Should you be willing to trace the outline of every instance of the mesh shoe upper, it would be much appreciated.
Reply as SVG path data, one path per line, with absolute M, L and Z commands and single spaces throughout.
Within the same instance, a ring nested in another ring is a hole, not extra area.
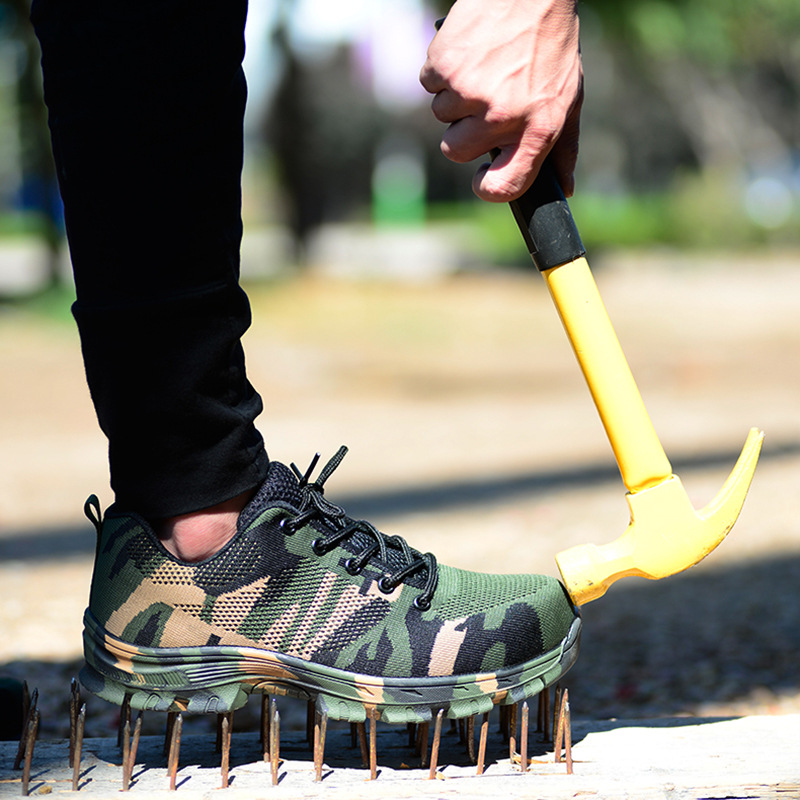
M 557 580 L 538 575 L 487 575 L 439 565 L 430 554 L 422 555 L 400 539 L 379 534 L 370 524 L 354 521 L 323 497 L 322 484 L 338 461 L 313 483 L 274 461 L 264 485 L 241 515 L 237 535 L 218 554 L 199 564 L 182 563 L 165 551 L 146 522 L 139 517 L 110 510 L 101 528 L 90 602 L 90 613 L 108 632 L 135 646 L 165 648 L 225 645 L 256 647 L 359 673 L 387 677 L 416 677 L 491 672 L 528 661 L 556 648 L 567 633 L 577 613 Z

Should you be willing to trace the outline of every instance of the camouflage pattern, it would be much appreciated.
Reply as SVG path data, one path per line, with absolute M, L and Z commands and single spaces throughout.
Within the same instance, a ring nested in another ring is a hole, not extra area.
M 390 538 L 356 575 L 347 569 L 347 561 L 364 549 L 365 538 L 346 537 L 328 552 L 315 552 L 313 542 L 337 527 L 325 514 L 310 514 L 296 530 L 286 524 L 308 510 L 296 478 L 281 464 L 273 463 L 266 484 L 242 515 L 236 537 L 216 555 L 198 564 L 182 563 L 167 552 L 143 519 L 111 510 L 102 521 L 94 499 L 98 547 L 84 634 L 86 665 L 81 678 L 88 689 L 115 703 L 128 695 L 134 708 L 196 712 L 232 710 L 242 705 L 253 690 L 312 698 L 333 718 L 362 721 L 367 706 L 376 708 L 383 719 L 396 722 L 427 720 L 440 707 L 456 718 L 486 711 L 494 704 L 518 702 L 557 680 L 577 659 L 580 620 L 560 582 L 541 575 L 485 575 L 430 563 L 387 592 L 378 582 L 382 576 L 397 573 L 403 559 L 420 555 Z M 413 603 L 434 585 L 429 609 Z

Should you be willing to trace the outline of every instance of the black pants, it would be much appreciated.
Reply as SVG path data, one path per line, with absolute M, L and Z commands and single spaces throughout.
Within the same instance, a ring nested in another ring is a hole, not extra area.
M 256 486 L 266 473 L 267 457 L 254 421 L 263 405 L 247 379 L 241 337 L 250 324 L 250 305 L 238 282 L 241 214 L 242 123 L 247 89 L 241 67 L 246 0 L 33 0 L 32 19 L 42 47 L 46 100 L 77 291 L 73 312 L 78 323 L 87 378 L 101 428 L 108 438 L 111 479 L 117 505 L 154 519 L 206 508 Z

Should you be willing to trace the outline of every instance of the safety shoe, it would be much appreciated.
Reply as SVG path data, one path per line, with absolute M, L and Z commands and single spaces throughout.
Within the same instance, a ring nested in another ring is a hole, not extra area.
M 343 447 L 312 482 L 316 458 L 305 474 L 272 461 L 265 482 L 240 516 L 236 535 L 222 550 L 201 563 L 184 563 L 166 551 L 143 518 L 111 509 L 102 520 L 97 497 L 87 500 L 86 512 L 98 529 L 98 545 L 89 606 L 84 617 L 85 660 L 81 681 L 91 692 L 120 705 L 127 695 L 133 709 L 223 713 L 242 706 L 252 691 L 286 694 L 316 700 L 317 708 L 336 720 L 364 721 L 367 706 L 387 722 L 420 722 L 442 709 L 453 719 L 490 711 L 493 704 L 514 704 L 558 680 L 578 658 L 580 619 L 560 582 L 542 575 L 484 575 L 438 564 L 433 554 L 412 550 L 402 538 L 386 536 L 367 522 L 354 520 L 323 496 L 323 485 L 347 452 Z

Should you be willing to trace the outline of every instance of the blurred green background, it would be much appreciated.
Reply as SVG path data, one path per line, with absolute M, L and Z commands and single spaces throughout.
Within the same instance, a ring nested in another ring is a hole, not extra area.
M 798 98 L 800 90 L 800 4 L 792 0 L 582 0 L 580 7 L 586 86 L 581 152 L 573 210 L 589 252 L 611 247 L 737 248 L 794 245 L 798 242 L 800 185 Z M 246 68 L 250 85 L 244 211 L 256 276 L 278 269 L 295 269 L 319 256 L 319 233 L 333 226 L 355 226 L 354 230 L 456 230 L 470 234 L 456 239 L 484 265 L 513 264 L 523 256 L 507 211 L 475 201 L 470 192 L 471 168 L 449 163 L 438 151 L 442 127 L 431 117 L 428 97 L 416 81 L 435 19 L 447 10 L 443 4 L 418 0 L 350 0 L 332 5 L 321 0 L 255 0 L 251 3 Z M 27 19 L 29 0 L 0 0 L 0 291 L 0 296 L 31 294 L 58 283 L 69 284 L 60 205 L 50 155 L 40 83 L 38 47 Z

